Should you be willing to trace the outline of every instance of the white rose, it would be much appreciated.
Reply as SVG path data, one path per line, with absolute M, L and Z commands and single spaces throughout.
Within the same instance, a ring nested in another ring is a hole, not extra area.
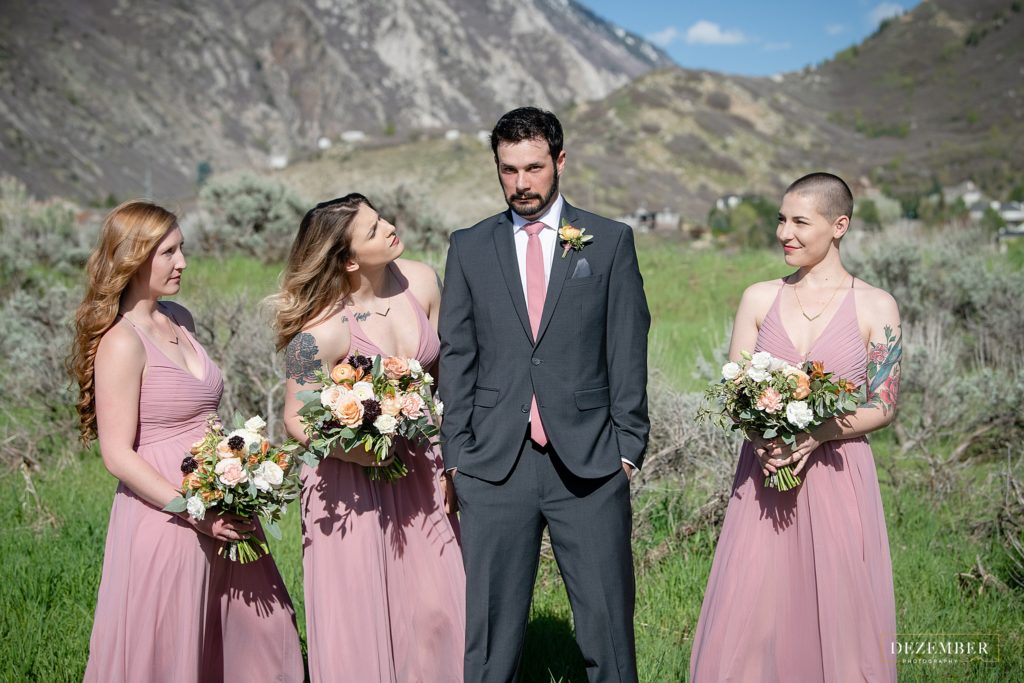
M 432 385 L 434 380 L 434 379 L 430 373 L 424 373 L 422 379 L 423 383 L 427 385 Z
M 244 428 L 254 432 L 260 432 L 267 426 L 265 421 L 258 415 L 251 418 L 244 423 Z
M 806 428 L 814 419 L 814 413 L 805 401 L 792 401 L 786 405 L 786 412 L 787 420 L 801 430 Z
M 202 500 L 199 496 L 192 496 L 187 499 L 186 508 L 189 515 L 195 520 L 200 521 L 204 519 L 206 508 Z
M 440 417 L 443 415 L 444 405 L 442 401 L 438 400 L 434 404 L 434 411 L 437 416 Z
M 770 353 L 762 351 L 754 354 L 751 359 L 751 367 L 758 370 L 767 371 L 771 367 L 772 361 L 772 357 Z
M 360 401 L 364 401 L 374 398 L 374 394 L 373 385 L 369 382 L 361 381 L 355 383 L 352 388 L 352 391 Z
M 381 434 L 388 435 L 393 434 L 397 427 L 398 423 L 395 417 L 386 414 L 382 414 L 374 421 L 373 425 Z
M 273 488 L 280 486 L 283 481 L 283 470 L 275 463 L 271 461 L 265 461 L 252 471 L 252 480 L 257 489 L 264 491 L 269 491 Z
M 413 376 L 419 375 L 423 373 L 423 369 L 419 361 L 415 359 L 408 359 L 408 366 Z
M 246 428 L 233 430 L 227 437 L 229 440 L 231 437 L 238 436 L 242 437 L 245 443 L 243 451 L 247 453 L 251 451 L 252 446 L 256 446 L 257 448 L 261 445 L 263 438 L 260 434 Z
M 765 369 L 759 369 L 752 366 L 746 372 L 748 377 L 758 383 L 766 381 L 770 378 L 770 373 Z
M 802 371 L 792 365 L 786 364 L 783 370 L 784 375 L 788 377 L 799 374 L 803 374 Z
M 769 369 L 770 372 L 776 372 L 782 370 L 790 366 L 784 360 L 774 357 L 772 357 Z
M 741 367 L 736 362 L 729 362 L 722 366 L 722 377 L 726 380 L 733 380 L 738 377 L 741 371 Z

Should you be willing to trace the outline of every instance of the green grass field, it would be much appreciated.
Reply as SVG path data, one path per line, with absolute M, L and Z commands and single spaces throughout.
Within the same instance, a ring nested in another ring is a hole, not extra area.
M 63 466 L 33 475 L 34 494 L 19 470 L 0 474 L 0 568 L 0 681 L 76 681 L 83 675 L 102 558 L 109 507 L 116 483 L 91 451 Z M 888 436 L 882 433 L 875 442 L 893 557 L 899 633 L 991 634 L 1000 642 L 1001 662 L 990 664 L 900 665 L 901 681 L 1011 681 L 1024 677 L 1021 636 L 1024 600 L 1019 592 L 962 592 L 956 573 L 970 570 L 977 556 L 985 567 L 995 572 L 1003 561 L 998 549 L 973 539 L 967 520 L 989 502 L 959 493 L 937 503 L 910 483 L 897 489 L 888 473 L 893 464 Z M 724 254 L 716 252 L 693 253 L 672 245 L 651 246 L 641 242 L 641 262 L 653 315 L 652 364 L 685 389 L 697 387 L 690 371 L 695 354 L 717 347 L 744 286 L 752 281 L 785 274 L 781 259 L 766 253 Z M 714 549 L 715 535 L 707 530 L 674 545 L 666 556 L 639 572 L 636 620 L 641 681 L 686 681 L 691 640 Z M 552 559 L 544 558 L 539 575 L 524 659 L 526 681 L 586 681 L 573 639 L 571 613 Z M 255 293 L 269 292 L 275 285 L 278 270 L 243 259 L 190 264 L 182 297 L 187 303 L 189 291 L 248 288 Z M 636 505 L 646 508 L 651 530 L 635 546 L 638 562 L 700 501 L 671 482 L 655 482 Z M 286 523 L 284 540 L 274 544 L 274 552 L 299 613 L 300 629 L 304 631 L 299 525 L 294 511 Z

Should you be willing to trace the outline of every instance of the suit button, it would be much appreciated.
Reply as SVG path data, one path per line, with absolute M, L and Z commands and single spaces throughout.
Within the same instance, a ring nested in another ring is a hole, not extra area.
M 524 405 L 521 406 L 521 411 L 524 413 L 529 413 L 530 408 L 529 406 L 524 404 Z
M 537 358 L 533 358 L 531 362 L 532 362 L 533 365 L 538 366 L 542 364 L 542 360 Z

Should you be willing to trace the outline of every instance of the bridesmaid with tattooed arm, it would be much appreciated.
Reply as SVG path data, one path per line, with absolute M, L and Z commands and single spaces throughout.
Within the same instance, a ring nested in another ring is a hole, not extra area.
M 793 446 L 758 439 L 744 443 L 694 638 L 690 667 L 693 683 L 721 681 L 895 681 L 895 606 L 890 554 L 875 464 L 867 435 L 889 424 L 894 418 L 899 385 L 902 341 L 899 311 L 893 296 L 847 273 L 840 258 L 840 242 L 850 226 L 854 202 L 848 185 L 834 174 L 814 173 L 795 181 L 784 194 L 776 232 L 787 264 L 798 269 L 786 278 L 753 284 L 744 292 L 736 315 L 729 359 L 738 361 L 742 351 L 765 351 L 794 365 L 817 360 L 826 371 L 865 387 L 865 401 L 855 412 L 826 421 L 812 432 L 798 436 Z M 787 464 L 804 477 L 799 488 L 783 492 L 763 486 L 764 476 Z
M 454 493 L 437 447 L 415 446 L 399 438 L 392 448 L 409 470 L 406 476 L 392 482 L 370 480 L 363 467 L 375 465 L 374 456 L 361 448 L 334 452 L 315 468 L 303 467 L 302 506 L 304 545 L 303 560 L 309 670 L 311 681 L 428 681 L 440 683 L 461 681 L 465 620 L 464 598 L 465 584 Z M 286 354 L 285 424 L 291 436 L 307 441 L 297 412 L 302 406 L 295 393 L 320 387 L 315 371 L 329 372 L 352 354 L 412 357 L 433 374 L 441 345 L 436 333 L 441 291 L 436 273 L 424 263 L 401 258 L 404 248 L 395 227 L 380 215 L 366 197 L 355 193 L 314 206 L 304 217 L 291 249 L 279 294 L 275 298 L 278 345 Z M 370 402 L 365 402 L 365 421 L 372 419 Z

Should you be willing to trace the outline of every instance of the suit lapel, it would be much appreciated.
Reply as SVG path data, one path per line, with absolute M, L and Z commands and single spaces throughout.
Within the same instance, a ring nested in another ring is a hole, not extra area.
M 563 248 L 560 240 L 556 240 L 552 265 L 541 319 L 538 332 L 537 343 L 542 338 L 552 316 L 566 279 L 577 259 L 577 252 L 572 250 L 562 259 Z M 563 205 L 562 214 L 559 221 L 559 227 L 564 220 L 574 225 L 578 219 L 578 215 L 574 207 L 563 199 Z
M 525 333 L 532 342 L 532 337 L 527 306 L 524 295 L 519 269 L 517 255 L 514 242 L 512 224 L 509 212 L 500 214 L 494 227 L 493 235 L 498 262 L 514 306 Z

